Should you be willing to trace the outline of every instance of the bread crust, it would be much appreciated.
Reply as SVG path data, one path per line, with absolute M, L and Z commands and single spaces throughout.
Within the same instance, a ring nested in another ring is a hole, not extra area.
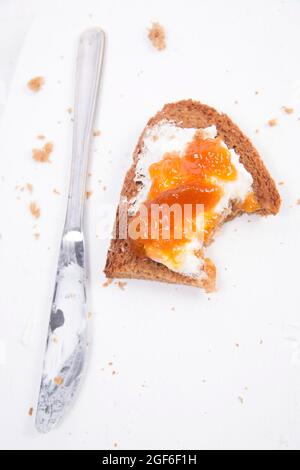
M 146 129 L 155 125 L 163 120 L 173 121 L 177 126 L 187 128 L 205 128 L 215 124 L 219 135 L 229 148 L 233 148 L 240 157 L 241 162 L 253 178 L 253 190 L 261 208 L 258 212 L 264 215 L 277 214 L 279 210 L 281 201 L 275 184 L 258 153 L 250 141 L 226 114 L 220 114 L 213 108 L 192 100 L 184 100 L 176 103 L 166 104 L 160 112 L 150 119 L 139 139 L 133 155 L 133 163 L 126 175 L 120 197 L 125 197 L 129 200 L 137 194 L 139 187 L 139 183 L 135 182 L 136 165 L 141 152 Z M 173 272 L 165 266 L 150 259 L 138 257 L 132 249 L 129 240 L 113 239 L 108 253 L 104 272 L 108 278 L 127 278 L 144 279 L 202 287 L 208 291 L 213 291 L 215 286 L 216 270 L 211 260 L 205 258 L 204 270 L 207 274 L 207 279 L 199 279 Z M 232 211 L 227 220 L 231 219 L 241 213 L 240 209 L 232 207 Z M 119 219 L 117 211 L 116 222 L 116 230 L 118 230 Z

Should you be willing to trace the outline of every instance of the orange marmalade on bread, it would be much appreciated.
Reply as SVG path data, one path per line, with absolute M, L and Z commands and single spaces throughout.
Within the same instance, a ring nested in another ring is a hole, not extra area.
M 149 223 L 141 232 L 141 236 L 132 242 L 137 253 L 167 265 L 171 269 L 180 272 L 185 261 L 184 252 L 191 246 L 197 256 L 202 256 L 201 248 L 208 244 L 213 234 L 220 224 L 230 214 L 232 202 L 242 211 L 251 213 L 259 210 L 259 204 L 252 190 L 252 177 L 248 174 L 246 193 L 243 185 L 242 197 L 239 197 L 239 191 L 241 167 L 238 156 L 225 145 L 221 138 L 216 135 L 208 137 L 205 131 L 194 130 L 194 136 L 183 146 L 180 141 L 180 148 L 177 152 L 175 142 L 173 151 L 162 152 L 160 158 L 150 164 L 148 168 L 148 191 L 144 203 Z M 153 216 L 152 209 L 153 205 L 173 207 L 174 203 L 182 208 L 183 215 L 185 205 L 203 205 L 203 221 L 200 228 L 197 224 L 197 212 L 193 209 L 190 216 L 191 220 L 190 228 L 186 229 L 182 218 L 176 221 L 174 213 L 170 213 L 169 224 L 169 236 L 166 240 L 162 235 L 163 225 L 163 217 L 160 213 L 156 222 L 158 229 L 158 236 L 153 239 L 150 232 Z M 174 235 L 179 223 L 182 235 L 179 239 Z M 135 216 L 136 220 L 142 214 L 139 210 Z M 172 142 L 165 146 L 172 148 Z M 222 202 L 225 198 L 225 208 Z M 198 243 L 193 243 L 196 237 Z M 159 137 L 153 141 L 158 142 Z M 155 160 L 155 148 L 153 152 Z

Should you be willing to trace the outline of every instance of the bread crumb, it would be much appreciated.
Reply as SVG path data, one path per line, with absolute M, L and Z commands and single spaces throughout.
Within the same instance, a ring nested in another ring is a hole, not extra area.
M 112 372 L 112 375 L 115 375 L 116 373 L 116 371 L 114 369 Z
M 239 343 L 235 343 L 236 348 L 240 348 L 240 344 Z
M 102 189 L 104 190 L 102 191 L 104 191 L 108 190 L 107 189 L 106 185 L 105 187 L 104 185 Z
M 36 92 L 40 91 L 43 86 L 45 82 L 45 81 L 44 77 L 38 76 L 29 80 L 27 84 L 28 87 L 31 91 Z
M 297 205 L 300 205 L 300 199 L 297 200 Z
M 125 290 L 125 286 L 127 285 L 127 282 L 117 281 L 116 284 L 121 290 Z
M 112 284 L 113 280 L 113 278 L 107 278 L 107 279 L 102 285 L 103 287 L 107 287 Z
M 282 110 L 287 114 L 292 114 L 294 113 L 294 109 L 290 107 L 284 106 L 283 105 Z
M 262 345 L 264 341 L 261 339 L 259 344 Z
M 165 31 L 163 27 L 157 22 L 153 22 L 151 27 L 148 31 L 148 37 L 152 44 L 156 49 L 160 51 L 166 48 L 166 40 Z
M 160 138 L 156 135 L 153 135 L 152 137 L 152 141 L 155 142 Z
M 31 213 L 33 217 L 37 219 L 38 218 L 40 217 L 41 213 L 40 209 L 36 203 L 35 202 L 31 202 L 29 208 Z
M 58 386 L 62 385 L 63 381 L 63 378 L 60 376 L 56 376 L 54 379 L 55 384 Z
M 279 186 L 283 186 L 285 184 L 284 181 L 280 181 L 278 184 Z
M 259 129 L 256 129 L 255 132 L 257 134 L 260 132 Z
M 92 196 L 93 192 L 92 190 L 88 190 L 87 192 L 86 190 L 86 199 L 88 199 Z
M 38 140 L 44 140 L 45 139 L 45 135 L 41 134 L 38 134 L 37 137 Z
M 91 319 L 92 317 L 92 312 L 88 312 L 88 319 Z
M 72 107 L 68 107 L 70 108 L 67 108 L 66 112 L 67 111 L 70 115 L 73 111 Z
M 31 194 L 33 190 L 33 185 L 30 183 L 26 183 L 25 188 L 26 186 L 27 192 L 28 190 Z
M 30 407 L 28 413 L 29 416 L 31 417 L 33 414 L 33 407 Z
M 272 118 L 274 119 L 270 119 L 268 122 L 268 124 L 270 127 L 274 127 L 278 124 L 278 120 L 276 118 Z
M 255 93 L 255 95 L 258 95 L 259 93 L 260 92 L 256 90 Z
M 34 233 L 34 238 L 37 240 L 41 239 L 40 238 L 40 233 Z
M 234 104 L 238 105 L 236 104 L 239 104 L 238 100 L 236 100 L 235 99 Z
M 241 396 L 238 397 L 239 402 L 243 405 L 244 403 L 244 398 Z
M 108 365 L 108 366 L 112 366 L 113 364 L 113 362 L 109 362 Z
M 93 136 L 95 137 L 99 137 L 101 135 L 101 131 L 100 130 L 96 130 L 93 132 Z
M 172 306 L 171 311 L 175 311 L 175 307 L 173 307 Z
M 115 442 L 113 445 L 115 449 L 118 445 L 116 442 Z
M 54 194 L 59 195 L 61 194 L 60 191 L 55 188 L 54 187 L 53 192 Z
M 42 163 L 46 163 L 44 162 L 51 163 L 49 159 L 50 155 L 53 151 L 53 144 L 52 142 L 48 142 L 41 148 L 43 149 L 38 149 L 34 148 L 32 151 L 32 158 L 36 161 Z

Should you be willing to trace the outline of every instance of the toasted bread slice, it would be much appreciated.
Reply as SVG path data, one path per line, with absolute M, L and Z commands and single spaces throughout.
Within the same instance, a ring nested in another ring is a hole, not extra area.
M 215 109 L 195 101 L 189 100 L 165 105 L 163 109 L 150 119 L 137 144 L 133 157 L 133 163 L 126 176 L 120 197 L 125 197 L 129 200 L 135 196 L 139 189 L 139 184 L 135 180 L 136 167 L 143 145 L 143 140 L 146 129 L 157 124 L 162 121 L 169 121 L 183 128 L 206 128 L 215 124 L 217 133 L 229 148 L 234 150 L 240 157 L 240 161 L 253 178 L 253 192 L 260 206 L 258 212 L 263 215 L 276 214 L 280 207 L 280 197 L 273 180 L 264 165 L 258 153 L 250 141 L 231 120 L 227 115 L 218 113 Z M 165 266 L 150 259 L 138 257 L 133 250 L 129 240 L 113 239 L 108 254 L 104 272 L 108 278 L 127 278 L 144 279 L 202 287 L 207 291 L 211 291 L 215 289 L 216 268 L 210 259 L 204 259 L 203 271 L 207 274 L 204 278 L 200 278 L 180 274 L 169 269 Z M 223 218 L 222 223 L 242 213 L 240 207 L 233 204 L 230 213 Z M 117 212 L 116 223 L 116 228 L 118 228 L 119 221 Z

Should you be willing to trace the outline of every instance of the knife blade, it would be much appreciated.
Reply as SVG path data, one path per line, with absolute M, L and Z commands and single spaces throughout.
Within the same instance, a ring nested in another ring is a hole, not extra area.
M 84 205 L 89 152 L 92 131 L 99 86 L 104 48 L 104 32 L 97 27 L 86 31 L 81 35 L 78 48 L 75 93 L 73 143 L 70 182 L 66 218 L 60 248 L 53 300 L 51 309 L 43 368 L 35 422 L 37 430 L 44 433 L 48 432 L 58 424 L 72 403 L 81 378 L 85 361 L 87 345 L 86 263 L 83 222 Z

